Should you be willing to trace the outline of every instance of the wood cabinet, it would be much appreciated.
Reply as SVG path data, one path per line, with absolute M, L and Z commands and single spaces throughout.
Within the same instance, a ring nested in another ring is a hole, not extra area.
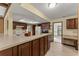
M 0 19 L 0 33 L 4 33 L 4 20 L 1 16 Z
M 44 37 L 39 38 L 31 41 L 29 42 L 24 43 L 10 48 L 6 49 L 2 51 L 0 51 L 0 56 L 44 56 L 48 50 L 50 45 L 49 44 L 48 36 L 44 36 Z
M 37 40 L 35 40 L 31 43 L 33 43 L 32 50 L 32 55 L 35 56 L 39 56 L 40 54 L 40 48 L 39 43 L 39 39 Z
M 48 23 L 43 23 L 41 24 L 41 28 L 43 33 L 48 33 L 48 31 L 50 28 L 50 22 L 46 22 Z
M 78 19 L 77 18 L 73 18 L 71 19 L 67 19 L 66 24 L 67 29 L 77 29 L 78 27 Z
M 19 56 L 30 56 L 31 54 L 31 42 L 27 42 L 27 43 L 20 45 L 19 46 Z
M 18 46 L 16 46 L 12 48 L 12 52 L 13 56 L 18 56 Z
M 27 29 L 27 24 L 22 22 L 18 22 L 14 21 L 13 24 L 13 29 L 16 29 L 16 26 L 23 26 L 22 29 Z
M 48 50 L 48 36 L 45 36 L 44 38 L 45 44 L 44 48 L 45 50 L 45 55 Z
M 45 48 L 44 50 L 45 43 L 44 45 L 45 40 L 44 42 L 44 37 L 40 38 L 40 56 L 44 56 L 45 54 L 45 50 L 44 52 Z
M 32 25 L 32 35 L 35 35 L 35 29 L 36 25 Z
M 7 49 L 2 51 L 0 51 L 0 56 L 12 56 L 12 48 Z

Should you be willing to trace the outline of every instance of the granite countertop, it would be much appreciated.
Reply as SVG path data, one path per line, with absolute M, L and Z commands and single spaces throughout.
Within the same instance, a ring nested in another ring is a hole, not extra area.
M 18 36 L 14 35 L 10 36 L 6 35 L 0 35 L 0 51 L 6 49 L 13 47 L 17 45 L 22 44 L 26 42 L 28 42 L 36 39 L 47 35 L 51 35 L 51 33 L 46 33 L 44 34 L 43 34 L 31 36 L 25 37 L 27 36 Z
M 63 35 L 63 38 L 68 38 L 76 40 L 78 40 L 78 36 L 74 36 L 68 35 Z

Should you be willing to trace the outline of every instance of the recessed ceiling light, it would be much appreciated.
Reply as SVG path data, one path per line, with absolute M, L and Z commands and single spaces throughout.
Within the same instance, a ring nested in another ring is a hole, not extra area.
M 49 3 L 48 6 L 50 8 L 54 8 L 56 5 L 56 3 Z

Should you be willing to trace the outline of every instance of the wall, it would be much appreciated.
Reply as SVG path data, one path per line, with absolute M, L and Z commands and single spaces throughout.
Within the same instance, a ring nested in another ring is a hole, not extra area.
M 63 22 L 63 35 L 70 35 L 77 36 L 78 34 L 78 29 L 66 29 L 66 19 L 73 18 L 77 18 L 77 16 L 69 16 L 71 17 L 67 17 L 56 19 L 52 19 L 54 20 L 50 23 L 57 22 Z M 52 24 L 52 26 L 53 26 L 53 25 Z
M 10 35 L 10 37 L 13 33 L 13 21 L 12 14 L 11 10 L 12 10 L 14 4 L 11 4 L 11 5 L 8 10 L 5 17 L 4 18 L 4 35 Z

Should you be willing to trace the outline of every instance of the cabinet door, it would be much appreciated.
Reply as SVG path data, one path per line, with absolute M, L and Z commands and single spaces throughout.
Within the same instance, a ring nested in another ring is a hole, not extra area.
M 48 36 L 46 36 L 44 37 L 45 45 L 45 55 L 48 50 Z
M 44 56 L 45 55 L 44 52 L 44 37 L 43 37 L 41 38 L 40 39 L 40 56 Z
M 40 52 L 39 54 L 39 39 L 37 39 L 32 42 L 33 43 L 32 50 L 32 55 L 35 56 L 39 56 Z
M 4 33 L 4 19 L 2 18 L 0 18 L 0 33 Z
M 50 48 L 50 34 L 47 39 L 48 39 L 48 51 Z
M 0 51 L 0 56 L 12 56 L 12 48 L 7 49 L 2 51 Z
M 28 42 L 19 46 L 19 56 L 30 56 L 31 54 L 31 42 Z
M 14 47 L 13 48 L 13 56 L 18 56 L 18 47 L 16 46 Z

